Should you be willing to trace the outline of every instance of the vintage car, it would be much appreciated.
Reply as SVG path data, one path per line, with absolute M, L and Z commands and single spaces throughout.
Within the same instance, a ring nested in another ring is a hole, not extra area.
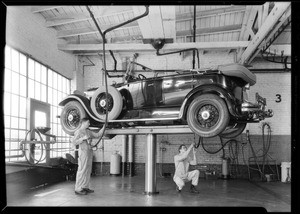
M 106 86 L 91 89 L 85 92 L 71 94 L 62 100 L 59 105 L 64 106 L 60 116 L 61 124 L 64 131 L 72 136 L 79 127 L 81 118 L 88 117 L 93 127 L 102 127 L 106 119 L 106 110 L 107 116 L 108 128 L 142 125 L 173 125 L 180 124 L 188 125 L 193 132 L 202 137 L 213 137 L 218 135 L 224 138 L 233 138 L 242 133 L 248 123 L 258 122 L 268 117 L 274 116 L 272 110 L 266 110 L 266 99 L 256 93 L 256 102 L 252 103 L 247 100 L 247 90 L 256 83 L 256 76 L 244 66 L 237 64 L 229 64 L 227 65 L 219 65 L 214 68 L 204 69 L 194 69 L 178 72 L 174 75 L 160 76 L 154 75 L 154 77 L 146 78 L 140 73 L 137 78 L 124 78 L 128 81 L 108 86 L 108 96 L 106 99 Z

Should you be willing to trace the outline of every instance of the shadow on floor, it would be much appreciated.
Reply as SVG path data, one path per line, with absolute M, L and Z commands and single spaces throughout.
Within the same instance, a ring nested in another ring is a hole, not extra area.
M 145 186 L 145 176 L 126 177 L 118 176 L 102 176 L 98 175 L 91 178 L 91 184 L 95 192 L 84 196 L 79 196 L 74 194 L 74 189 L 75 181 L 66 181 L 29 191 L 11 194 L 11 189 L 7 187 L 7 206 L 38 206 L 73 207 L 84 206 L 82 207 L 93 206 L 99 207 L 106 206 L 143 206 L 163 206 L 206 207 L 263 207 L 269 212 L 291 212 L 291 185 L 286 183 L 276 182 L 251 182 L 247 180 L 237 179 L 222 180 L 222 179 L 213 180 L 199 179 L 198 189 L 200 194 L 193 194 L 189 192 L 189 183 L 185 186 L 180 194 L 176 192 L 174 183 L 171 177 L 158 177 L 156 190 L 160 193 L 150 196 L 144 194 Z

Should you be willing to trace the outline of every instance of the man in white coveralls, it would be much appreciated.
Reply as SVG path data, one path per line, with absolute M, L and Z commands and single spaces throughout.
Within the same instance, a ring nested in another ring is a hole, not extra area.
M 82 195 L 86 195 L 87 193 L 91 193 L 95 191 L 91 189 L 90 188 L 90 180 L 92 168 L 93 152 L 91 142 L 92 142 L 92 138 L 99 138 L 103 135 L 104 129 L 106 127 L 103 126 L 98 133 L 96 133 L 88 129 L 90 125 L 90 123 L 89 119 L 85 118 L 83 118 L 81 123 L 81 127 L 77 130 L 75 131 L 72 143 L 75 146 L 79 145 L 78 169 L 76 175 L 75 194 Z
M 174 156 L 175 169 L 175 173 L 173 179 L 176 184 L 176 191 L 180 193 L 185 183 L 191 181 L 191 185 L 190 190 L 193 193 L 199 193 L 199 191 L 194 187 L 198 185 L 199 174 L 199 170 L 194 170 L 189 172 L 189 165 L 195 165 L 197 164 L 196 157 L 196 150 L 192 148 L 194 147 L 194 143 L 193 143 L 189 146 L 188 150 L 187 148 L 184 144 L 180 145 L 178 150 L 179 152 L 180 153 Z M 193 149 L 193 160 L 189 155 L 189 154 Z

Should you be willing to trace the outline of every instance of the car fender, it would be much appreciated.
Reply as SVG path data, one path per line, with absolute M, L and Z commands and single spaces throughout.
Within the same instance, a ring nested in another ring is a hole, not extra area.
M 64 98 L 59 104 L 59 106 L 65 106 L 68 102 L 76 100 L 77 101 L 81 104 L 90 117 L 94 120 L 100 122 L 104 122 L 96 116 L 92 111 L 91 107 L 90 106 L 90 100 L 84 96 L 77 94 L 71 94 Z
M 235 97 L 222 87 L 218 85 L 213 85 L 209 84 L 211 85 L 202 85 L 195 88 L 187 94 L 181 106 L 179 114 L 179 118 L 182 119 L 186 118 L 186 115 L 189 104 L 191 103 L 195 96 L 202 94 L 211 93 L 219 95 L 222 99 L 223 98 L 226 104 L 231 115 L 236 116 L 237 118 L 238 115 L 236 111 L 235 110 L 235 105 L 234 103 Z

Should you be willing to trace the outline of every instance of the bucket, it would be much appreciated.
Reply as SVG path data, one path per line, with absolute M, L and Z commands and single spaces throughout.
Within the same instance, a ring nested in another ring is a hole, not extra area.
M 281 165 L 281 182 L 287 182 L 291 181 L 291 162 L 282 162 Z

